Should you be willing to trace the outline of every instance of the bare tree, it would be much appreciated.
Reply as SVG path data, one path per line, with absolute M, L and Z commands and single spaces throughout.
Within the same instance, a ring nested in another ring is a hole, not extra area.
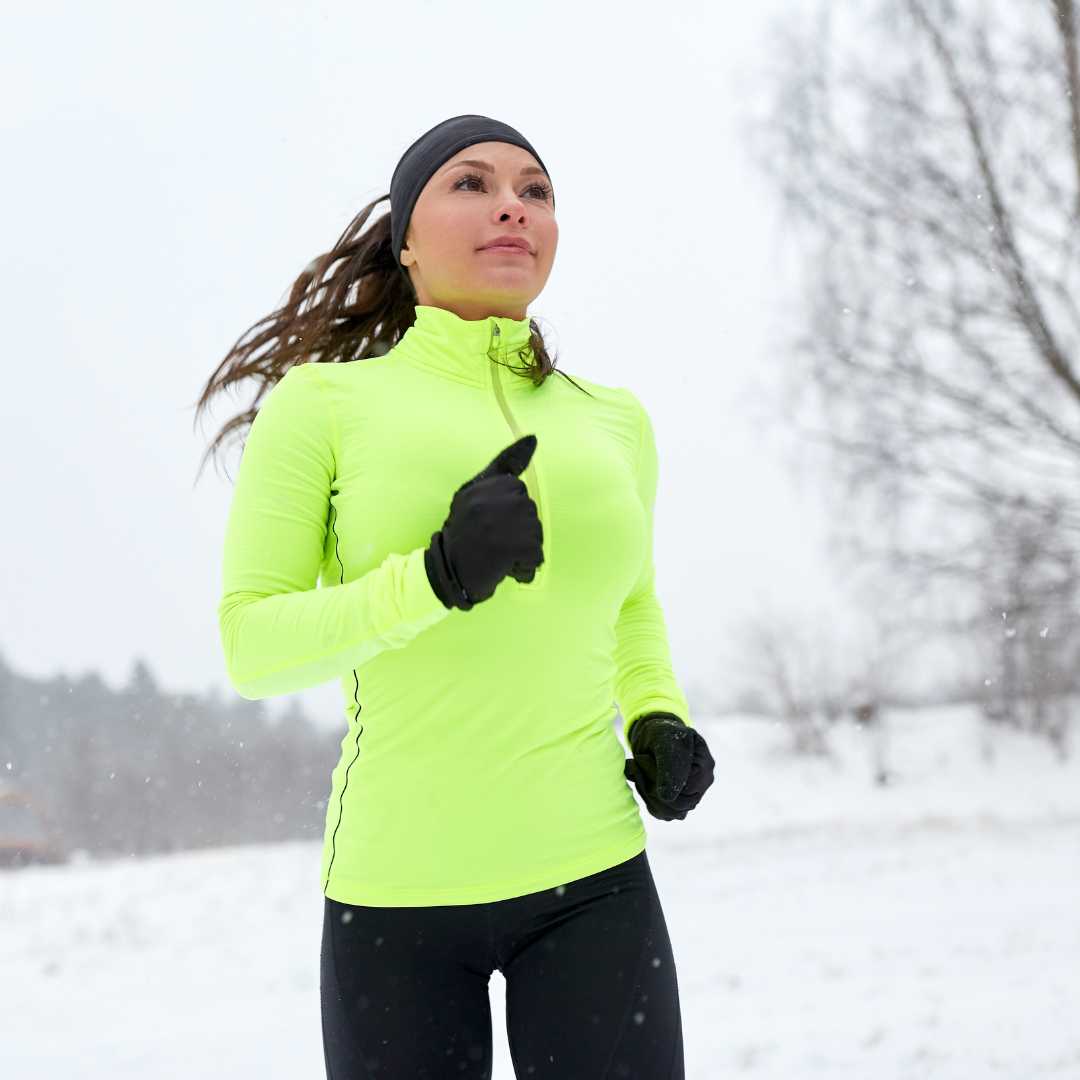
M 751 620 L 740 637 L 740 644 L 746 651 L 747 682 L 762 693 L 772 713 L 788 726 L 792 737 L 791 749 L 796 753 L 828 757 L 829 750 L 826 738 L 826 725 L 819 709 L 823 686 L 816 679 L 821 674 L 820 651 L 813 648 L 814 643 L 792 623 L 771 615 L 770 617 Z
M 1069 699 L 1080 654 L 1075 627 L 1080 591 L 1080 569 L 1075 549 L 1063 546 L 1058 535 L 1041 514 L 1033 515 L 1022 506 L 1007 515 L 1000 509 L 988 515 L 988 529 L 1006 533 L 992 546 L 1001 554 L 983 572 L 988 610 L 996 601 L 1001 607 L 992 611 L 996 630 L 989 632 L 989 619 L 972 628 L 982 649 L 988 674 L 982 699 L 984 714 L 990 719 L 1047 737 L 1062 758 L 1067 756 L 1067 739 L 1070 720 Z
M 822 4 L 813 26 L 778 25 L 772 112 L 748 131 L 753 152 L 781 192 L 787 213 L 812 242 L 806 314 L 783 353 L 790 374 L 783 411 L 802 450 L 809 439 L 823 446 L 838 477 L 837 551 L 902 577 L 927 626 L 973 626 L 992 609 L 1023 602 L 1005 591 L 991 599 L 987 563 L 1004 552 L 1010 562 L 1034 531 L 1054 537 L 1030 557 L 1063 566 L 1080 538 L 1080 386 L 1077 275 L 1080 214 L 1080 77 L 1074 0 L 857 0 L 843 5 Z M 1059 600 L 1074 596 L 1075 577 L 1048 575 L 1060 586 Z M 869 504 L 874 528 L 850 510 L 854 500 Z M 965 608 L 959 615 L 940 602 L 945 590 Z M 1059 633 L 1076 638 L 1075 620 L 1059 620 Z M 986 551 L 988 518 L 999 547 Z
M 881 701 L 893 693 L 890 671 L 904 651 L 904 644 L 881 611 L 841 628 L 828 610 L 819 612 L 811 609 L 779 611 L 769 604 L 759 603 L 746 621 L 734 645 L 729 667 L 742 672 L 742 681 L 736 689 L 742 700 L 759 702 L 763 709 L 786 724 L 791 734 L 791 749 L 797 753 L 829 757 L 828 730 L 833 723 L 850 717 L 851 712 L 868 694 Z

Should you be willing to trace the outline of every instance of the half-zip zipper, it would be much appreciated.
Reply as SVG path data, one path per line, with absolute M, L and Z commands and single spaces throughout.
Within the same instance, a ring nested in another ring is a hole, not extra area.
M 537 449 L 522 475 L 530 494 L 537 507 L 537 511 L 544 537 L 544 560 L 537 568 L 532 582 L 518 583 L 522 589 L 534 588 L 542 578 L 546 578 L 545 572 L 548 562 L 550 528 L 545 520 L 542 503 L 540 479 L 536 467 L 536 453 L 540 450 L 538 445 Z M 523 435 L 509 407 L 498 373 L 502 363 L 490 357 L 493 348 L 497 353 L 501 342 L 499 325 L 492 322 L 492 336 L 493 344 L 489 344 L 489 355 L 492 385 L 496 400 L 515 439 L 520 439 Z

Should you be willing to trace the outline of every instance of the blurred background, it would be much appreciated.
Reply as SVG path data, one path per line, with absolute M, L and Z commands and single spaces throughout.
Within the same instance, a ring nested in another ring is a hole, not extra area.
M 647 821 L 650 855 L 679 966 L 688 1077 L 1080 1077 L 1080 427 L 1080 14 L 1071 0 L 766 0 L 753 4 L 445 4 L 108 3 L 21 6 L 1 42 L 8 347 L 0 421 L 7 505 L 0 601 L 0 1068 L 15 1077 L 321 1077 L 318 862 L 330 776 L 346 726 L 337 683 L 276 700 L 244 701 L 227 683 L 218 633 L 220 553 L 239 449 L 200 469 L 208 442 L 256 389 L 194 422 L 194 403 L 217 363 L 368 201 L 387 192 L 393 165 L 416 136 L 447 116 L 476 111 L 513 124 L 537 146 L 558 188 L 559 249 L 547 288 L 530 307 L 567 373 L 633 389 L 651 413 L 659 448 L 656 572 L 677 673 L 717 763 L 715 785 L 685 822 Z M 512 1078 L 498 972 L 492 981 L 497 1078 Z

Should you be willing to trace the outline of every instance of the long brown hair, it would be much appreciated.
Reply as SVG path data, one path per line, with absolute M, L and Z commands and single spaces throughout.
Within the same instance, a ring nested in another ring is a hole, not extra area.
M 209 446 L 199 466 L 199 473 L 209 457 L 215 457 L 225 438 L 238 429 L 249 427 L 266 392 L 294 365 L 307 362 L 334 363 L 385 355 L 415 321 L 416 294 L 410 279 L 403 273 L 392 249 L 389 212 L 376 219 L 366 231 L 361 231 L 378 204 L 390 198 L 388 193 L 368 204 L 352 219 L 331 250 L 313 259 L 293 283 L 286 303 L 256 323 L 236 341 L 210 377 L 195 405 L 196 421 L 213 395 L 251 376 L 260 385 L 250 406 L 225 423 Z M 519 355 L 528 359 L 522 366 L 507 366 L 539 385 L 556 370 L 556 359 L 550 357 L 535 319 L 530 319 L 530 344 Z M 561 370 L 557 373 L 588 394 Z

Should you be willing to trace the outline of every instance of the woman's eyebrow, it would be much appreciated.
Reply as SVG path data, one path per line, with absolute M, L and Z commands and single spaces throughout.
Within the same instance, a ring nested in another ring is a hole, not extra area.
M 493 166 L 486 162 L 478 160 L 463 160 L 454 163 L 444 171 L 460 166 L 471 166 L 480 168 L 488 172 L 494 172 L 495 170 Z M 544 169 L 534 166 L 521 168 L 519 175 L 532 174 L 536 174 L 547 175 Z

